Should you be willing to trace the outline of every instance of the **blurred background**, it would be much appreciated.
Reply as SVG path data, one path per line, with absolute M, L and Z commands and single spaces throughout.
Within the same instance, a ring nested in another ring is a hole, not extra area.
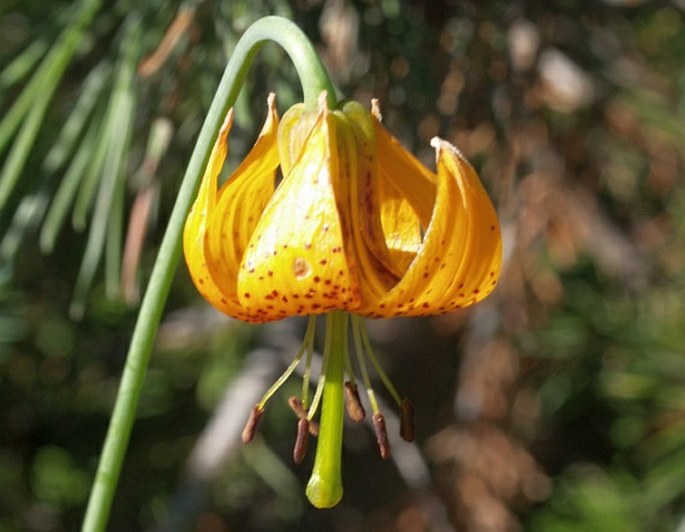
M 500 286 L 488 300 L 471 310 L 429 319 L 370 321 L 368 327 L 378 354 L 399 390 L 415 403 L 417 438 L 413 445 L 395 441 L 393 409 L 386 407 L 394 460 L 380 461 L 370 426 L 346 426 L 344 456 L 345 498 L 335 510 L 315 511 L 303 496 L 314 453 L 298 468 L 291 463 L 296 421 L 285 400 L 301 384 L 295 378 L 270 404 L 255 442 L 242 448 L 237 439 L 250 407 L 296 352 L 305 327 L 299 319 L 251 327 L 217 314 L 195 293 L 184 266 L 179 267 L 153 356 L 110 522 L 110 530 L 639 531 L 685 530 L 685 187 L 685 1 L 530 1 L 414 0 L 51 1 L 4 0 L 0 16 L 0 531 L 70 531 L 80 526 L 138 308 L 178 186 L 224 66 L 239 36 L 256 18 L 275 13 L 292 19 L 312 38 L 341 93 L 365 104 L 380 97 L 386 127 L 430 166 L 434 163 L 429 139 L 437 134 L 456 144 L 476 166 L 501 215 L 506 264 Z M 237 104 L 229 167 L 251 147 L 265 114 L 267 92 L 277 91 L 281 112 L 301 97 L 293 69 L 280 49 L 268 45 L 260 53 Z

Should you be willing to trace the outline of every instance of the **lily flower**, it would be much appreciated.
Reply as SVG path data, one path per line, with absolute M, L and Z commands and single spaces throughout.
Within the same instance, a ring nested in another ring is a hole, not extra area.
M 436 137 L 431 143 L 436 151 L 437 173 L 426 168 L 383 128 L 376 100 L 370 111 L 357 102 L 347 102 L 338 109 L 328 109 L 324 92 L 315 111 L 296 104 L 279 120 L 274 95 L 269 96 L 267 119 L 253 148 L 226 182 L 219 187 L 218 178 L 227 155 L 227 139 L 232 123 L 232 111 L 228 114 L 211 153 L 196 200 L 186 222 L 183 245 L 191 278 L 202 296 L 219 311 L 245 322 L 265 322 L 293 316 L 311 316 L 302 349 L 284 375 L 254 408 L 243 435 L 245 442 L 251 439 L 268 400 L 306 354 L 307 365 L 302 397 L 289 401 L 299 420 L 294 456 L 296 463 L 303 459 L 307 433 L 319 434 L 319 447 L 307 493 L 315 507 L 335 505 L 343 494 L 339 478 L 339 458 L 331 448 L 341 445 L 343 394 L 351 417 L 358 421 L 365 417 L 347 350 L 348 322 L 351 326 L 359 370 L 371 405 L 379 449 L 384 458 L 390 454 L 384 424 L 365 364 L 368 359 L 401 410 L 403 438 L 412 440 L 411 405 L 401 398 L 377 361 L 366 334 L 362 317 L 377 318 L 439 314 L 474 305 L 491 293 L 497 283 L 501 267 L 501 236 L 496 213 L 474 169 L 454 146 Z M 326 336 L 322 377 L 312 402 L 308 400 L 309 368 L 314 342 L 314 317 L 326 313 L 328 326 L 336 331 Z M 323 395 L 320 429 L 313 419 Z M 343 372 L 350 380 L 342 386 Z M 332 413 L 327 415 L 327 400 Z

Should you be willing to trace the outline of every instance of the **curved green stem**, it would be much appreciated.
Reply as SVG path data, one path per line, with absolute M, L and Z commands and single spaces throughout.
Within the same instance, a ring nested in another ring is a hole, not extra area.
M 317 508 L 329 508 L 334 506 L 341 500 L 343 492 L 341 473 L 341 462 L 344 412 L 344 382 L 345 359 L 347 352 L 348 314 L 337 311 L 327 315 L 326 333 L 327 337 L 326 341 L 327 347 L 324 352 L 323 371 L 324 384 L 322 405 L 320 419 L 320 429 L 312 474 L 306 488 L 306 494 L 310 502 Z
M 234 104 L 249 68 L 257 52 L 266 41 L 274 41 L 286 50 L 293 62 L 302 82 L 306 105 L 315 106 L 321 91 L 327 90 L 330 108 L 334 108 L 337 102 L 330 82 L 311 44 L 300 30 L 290 21 L 277 17 L 264 17 L 251 26 L 239 41 L 223 75 L 201 130 L 170 217 L 137 319 L 94 483 L 89 499 L 82 530 L 88 532 L 98 532 L 105 529 L 135 417 L 136 410 L 159 323 L 181 254 L 182 233 L 187 214 L 196 195 L 200 180 L 227 110 Z
M 304 105 L 309 109 L 317 109 L 319 97 L 322 91 L 326 91 L 329 110 L 337 108 L 337 100 L 335 90 L 326 71 L 315 50 L 306 36 L 293 22 L 278 16 L 267 16 L 255 22 L 245 33 L 237 45 L 232 57 L 244 53 L 248 59 L 244 68 L 248 68 L 252 58 L 262 44 L 268 41 L 273 41 L 284 49 L 293 63 L 303 90 Z M 249 46 L 255 48 L 246 54 L 243 50 Z

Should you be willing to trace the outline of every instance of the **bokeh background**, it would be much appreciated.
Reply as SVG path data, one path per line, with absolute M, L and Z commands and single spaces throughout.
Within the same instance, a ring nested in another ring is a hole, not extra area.
M 258 17 L 274 13 L 290 17 L 312 38 L 341 93 L 367 104 L 373 96 L 381 99 L 386 127 L 431 166 L 430 138 L 437 134 L 457 144 L 479 171 L 501 215 L 505 247 L 505 271 L 496 293 L 474 309 L 435 318 L 369 322 L 370 334 L 387 371 L 416 408 L 416 444 L 395 443 L 392 461 L 381 462 L 369 426 L 347 426 L 344 454 L 345 499 L 333 510 L 315 511 L 306 503 L 304 488 L 313 456 L 296 468 L 290 458 L 296 423 L 285 402 L 297 379 L 271 402 L 255 442 L 243 448 L 237 438 L 250 406 L 295 352 L 304 327 L 298 319 L 257 327 L 234 322 L 210 309 L 193 290 L 184 267 L 179 268 L 151 363 L 111 519 L 110 530 L 641 531 L 685 530 L 685 192 L 683 185 L 685 142 L 685 1 L 654 1 L 298 0 L 4 1 L 0 7 L 0 531 L 71 531 L 80 526 L 137 310 L 179 182 L 224 66 L 239 35 Z M 265 115 L 267 92 L 276 91 L 282 111 L 301 97 L 293 69 L 279 48 L 262 49 L 236 107 L 237 125 L 231 137 L 231 166 L 248 150 Z M 390 406 L 385 410 L 390 428 L 395 421 Z

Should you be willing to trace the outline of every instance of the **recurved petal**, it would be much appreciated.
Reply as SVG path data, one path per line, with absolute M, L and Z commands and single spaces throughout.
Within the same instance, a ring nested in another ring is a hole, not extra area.
M 339 154 L 336 145 L 336 129 L 330 113 L 324 108 L 292 169 L 284 178 L 263 213 L 246 249 L 238 276 L 238 297 L 242 306 L 251 313 L 259 313 L 263 322 L 293 315 L 314 314 L 334 309 L 352 310 L 359 305 L 359 287 L 352 265 L 348 262 L 343 235 L 344 231 L 336 202 L 336 186 L 347 177 L 340 174 Z
M 372 306 L 363 308 L 361 312 L 371 316 L 409 315 L 413 316 L 439 313 L 470 305 L 482 299 L 491 292 L 498 278 L 501 265 L 501 238 L 497 218 L 493 207 L 474 170 L 455 148 L 445 141 L 434 139 L 438 162 L 437 190 L 435 204 L 419 250 L 400 281 L 381 299 Z
M 221 298 L 209 300 L 218 310 L 244 321 L 258 321 L 258 316 L 243 308 L 237 296 L 237 283 L 239 267 L 251 236 L 266 206 L 273 195 L 275 186 L 275 174 L 279 163 L 277 141 L 278 117 L 273 94 L 269 98 L 269 108 L 267 118 L 256 143 L 232 175 L 220 189 L 218 202 L 210 218 L 204 241 L 204 250 L 208 271 L 214 284 L 218 287 Z
M 215 209 L 217 192 L 217 180 L 222 168 L 228 152 L 227 137 L 232 126 L 233 114 L 232 108 L 227 115 L 212 149 L 199 189 L 198 194 L 185 223 L 183 237 L 183 249 L 190 276 L 197 289 L 204 298 L 211 303 L 221 300 L 223 296 L 221 289 L 217 286 L 209 272 L 206 260 L 204 246 L 204 238 L 207 230 L 208 222 Z
M 459 192 L 468 215 L 468 224 L 458 268 L 453 276 L 447 279 L 450 283 L 445 285 L 443 280 L 435 280 L 433 288 L 443 295 L 434 303 L 439 307 L 444 307 L 448 310 L 465 307 L 482 300 L 493 291 L 499 279 L 502 265 L 502 240 L 500 227 L 495 210 L 474 169 L 454 146 L 443 140 L 434 137 L 432 144 L 437 150 L 438 176 L 460 176 L 456 181 L 459 187 Z

